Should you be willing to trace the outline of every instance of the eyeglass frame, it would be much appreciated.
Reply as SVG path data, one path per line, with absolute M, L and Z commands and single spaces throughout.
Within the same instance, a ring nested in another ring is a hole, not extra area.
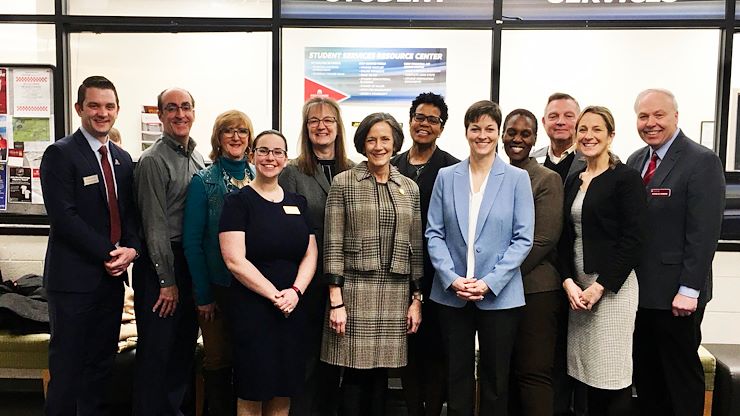
M 176 113 L 180 110 L 182 110 L 184 114 L 190 112 L 194 110 L 194 104 L 186 102 L 179 105 L 173 103 L 169 103 L 163 107 L 163 111 L 167 113 Z
M 235 134 L 242 138 L 250 138 L 250 132 L 248 128 L 221 128 L 220 133 L 226 138 L 233 138 Z
M 278 159 L 287 157 L 288 153 L 286 149 L 278 148 L 271 149 L 263 146 L 259 147 L 252 148 L 253 154 L 259 156 L 266 157 L 271 154 L 272 154 L 274 158 Z M 277 151 L 284 153 L 280 155 L 275 153 Z M 264 154 L 260 154 L 260 152 L 264 152 Z
M 425 122 L 425 121 L 432 125 L 443 125 L 443 122 L 441 118 L 433 115 L 426 115 L 422 113 L 419 113 L 415 112 L 412 117 L 413 120 L 419 123 Z M 436 122 L 434 121 L 432 120 L 436 120 Z
M 327 128 L 331 125 L 336 125 L 338 121 L 336 117 L 330 116 L 325 117 L 320 119 L 315 117 L 311 118 L 306 121 L 307 126 L 312 127 L 318 127 L 322 122 Z

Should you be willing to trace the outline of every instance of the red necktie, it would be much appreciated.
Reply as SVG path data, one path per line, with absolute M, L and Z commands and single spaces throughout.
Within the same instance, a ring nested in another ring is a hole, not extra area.
M 115 188 L 114 180 L 112 170 L 107 156 L 108 150 L 106 146 L 102 146 L 98 149 L 102 156 L 101 159 L 101 164 L 104 176 L 108 199 L 110 222 L 110 241 L 114 244 L 119 242 L 121 235 L 121 227 L 119 210 Z
M 657 163 L 659 158 L 656 152 L 653 153 L 644 176 L 643 178 L 643 182 L 646 187 L 654 175 L 657 168 Z

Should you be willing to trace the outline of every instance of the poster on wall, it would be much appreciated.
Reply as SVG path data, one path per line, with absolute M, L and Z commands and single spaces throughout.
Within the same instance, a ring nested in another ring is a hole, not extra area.
M 348 19 L 423 20 L 493 20 L 494 1 L 488 0 L 375 0 L 280 0 L 281 6 L 280 10 L 282 18 L 319 19 Z
M 324 96 L 332 98 L 339 102 L 376 102 L 399 101 L 407 102 L 415 97 L 422 91 L 431 91 L 445 96 L 446 78 L 446 48 L 354 48 L 332 47 L 306 47 L 304 58 L 305 63 L 304 96 L 306 100 L 315 96 Z
M 31 203 L 31 169 L 22 167 L 11 167 L 8 181 L 9 185 L 9 201 L 19 203 Z
M 6 123 L 7 121 L 7 116 L 3 115 L 0 115 L 0 162 L 3 162 L 7 161 L 8 151 L 9 146 L 12 144 L 8 136 L 8 131 Z
M 0 163 L 0 211 L 4 211 L 7 210 L 7 165 L 4 163 Z
M 44 203 L 43 195 L 41 186 L 40 173 L 40 168 L 31 168 L 31 204 L 43 205 Z
M 13 113 L 14 117 L 35 117 L 48 118 L 51 113 L 51 74 L 49 70 L 45 69 L 29 69 L 19 70 L 17 69 L 13 71 Z
M 8 101 L 7 88 L 7 68 L 0 68 L 0 114 L 7 114 L 8 110 L 8 106 L 7 105 Z

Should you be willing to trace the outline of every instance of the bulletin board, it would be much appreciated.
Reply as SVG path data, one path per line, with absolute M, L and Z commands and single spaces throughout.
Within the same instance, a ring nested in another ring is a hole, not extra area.
M 0 65 L 0 221 L 2 228 L 17 226 L 27 227 L 34 224 L 44 224 L 48 223 L 44 206 L 40 180 L 39 169 L 43 152 L 55 139 L 54 125 L 54 67 L 49 65 Z

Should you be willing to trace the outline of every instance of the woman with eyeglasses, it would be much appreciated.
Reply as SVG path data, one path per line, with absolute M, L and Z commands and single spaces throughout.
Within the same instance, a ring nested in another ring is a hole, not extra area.
M 586 396 L 589 415 L 630 415 L 631 401 L 633 334 L 639 294 L 638 283 L 634 269 L 642 256 L 647 205 L 646 191 L 639 172 L 623 164 L 609 149 L 615 135 L 615 123 L 611 112 L 606 107 L 590 106 L 583 110 L 576 123 L 576 147 L 586 160 L 586 167 L 568 178 L 565 184 L 563 233 L 558 245 L 559 267 L 564 288 L 570 305 L 567 342 L 567 374 L 586 385 Z
M 232 351 L 224 317 L 225 292 L 231 284 L 232 278 L 222 259 L 218 238 L 218 225 L 225 195 L 229 192 L 240 189 L 254 178 L 255 172 L 248 162 L 248 151 L 253 132 L 253 125 L 248 116 L 238 110 L 231 110 L 218 115 L 214 123 L 211 139 L 212 148 L 209 156 L 213 164 L 195 174 L 189 186 L 185 207 L 183 230 L 183 246 L 193 282 L 193 289 L 198 312 L 198 320 L 204 342 L 203 372 L 209 415 L 234 415 L 235 405 L 232 382 Z
M 315 273 L 317 257 L 316 239 L 309 219 L 306 197 L 285 190 L 278 184 L 278 176 L 287 163 L 287 142 L 280 132 L 269 130 L 256 135 L 253 144 L 253 160 L 256 172 L 255 179 L 239 191 L 227 195 L 221 217 L 219 240 L 226 265 L 236 281 L 228 292 L 227 306 L 230 319 L 234 349 L 234 371 L 238 415 L 287 415 L 290 407 L 290 398 L 298 394 L 303 386 L 305 365 L 304 354 L 306 311 L 300 301 Z
M 328 196 L 325 215 L 324 274 L 329 282 L 328 322 L 325 327 L 321 353 L 321 360 L 344 368 L 340 397 L 340 415 L 383 415 L 385 411 L 385 393 L 387 386 L 387 369 L 403 367 L 407 364 L 407 335 L 417 331 L 421 322 L 421 300 L 420 279 L 423 272 L 422 238 L 419 191 L 417 185 L 389 163 L 392 155 L 400 149 L 403 141 L 403 133 L 397 121 L 388 113 L 375 113 L 365 117 L 357 129 L 354 140 L 356 150 L 367 157 L 366 161 L 336 176 Z
M 423 247 L 424 263 L 424 272 L 421 282 L 422 295 L 425 301 L 422 306 L 424 321 L 417 334 L 408 337 L 409 347 L 408 364 L 402 371 L 401 375 L 409 416 L 440 416 L 445 399 L 446 371 L 444 364 L 444 351 L 442 347 L 442 336 L 439 326 L 437 303 L 426 301 L 430 295 L 434 272 L 425 243 Z M 409 132 L 413 142 L 410 149 L 394 157 L 390 162 L 404 175 L 412 179 L 419 186 L 422 220 L 422 230 L 426 227 L 429 204 L 434 183 L 441 168 L 458 163 L 458 159 L 438 147 L 437 142 L 443 131 L 448 117 L 448 108 L 442 96 L 429 92 L 420 94 L 412 101 L 409 111 Z
M 327 286 L 321 277 L 323 273 L 323 236 L 326 199 L 333 179 L 337 174 L 354 166 L 354 162 L 347 158 L 345 148 L 345 133 L 339 105 L 333 99 L 322 97 L 314 97 L 305 102 L 302 111 L 302 125 L 299 143 L 301 154 L 295 159 L 291 160 L 279 177 L 279 183 L 284 190 L 302 195 L 307 199 L 310 219 L 315 228 L 319 257 L 316 273 L 302 301 L 307 314 L 307 336 L 306 351 L 307 359 L 305 387 L 302 393 L 291 400 L 291 415 L 296 416 L 308 415 L 312 412 L 323 414 L 331 413 L 335 409 L 339 376 L 338 369 L 321 362 L 319 358 L 323 325 L 325 321 L 325 308 L 327 300 Z

